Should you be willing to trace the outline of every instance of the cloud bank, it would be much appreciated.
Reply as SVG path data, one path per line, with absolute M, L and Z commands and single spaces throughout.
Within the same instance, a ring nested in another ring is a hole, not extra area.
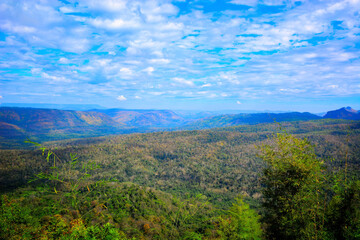
M 220 108 L 287 109 L 320 111 L 330 103 L 336 107 L 346 104 L 360 109 L 360 53 L 360 4 L 359 0 L 300 1 L 262 0 L 198 1 L 181 1 L 159 0 L 148 1 L 112 0 L 49 1 L 21 0 L 17 1 L 5 0 L 0 3 L 0 94 L 10 102 L 30 102 L 95 103 L 110 107 L 167 108 Z

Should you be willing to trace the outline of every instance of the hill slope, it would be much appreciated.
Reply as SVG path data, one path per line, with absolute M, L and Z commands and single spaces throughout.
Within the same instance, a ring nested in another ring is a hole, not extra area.
M 112 134 L 119 134 L 137 132 L 145 132 L 177 126 L 185 121 L 172 111 L 164 110 L 141 110 L 101 109 L 86 111 L 60 110 L 56 109 L 36 108 L 6 107 L 0 107 L 0 148 L 5 148 L 21 146 L 24 140 L 31 138 L 36 141 L 43 141 L 74 138 L 101 136 Z
M 108 116 L 102 113 L 96 112 L 71 111 L 67 110 L 43 109 L 7 107 L 0 107 L 0 139 L 18 139 L 23 141 L 27 137 L 34 136 L 52 139 L 60 139 L 79 136 L 93 136 L 100 135 L 104 133 L 114 133 L 118 131 L 122 125 L 114 121 Z
M 94 161 L 103 168 L 96 170 L 95 178 L 116 178 L 121 182 L 130 182 L 155 188 L 172 194 L 193 193 L 201 193 L 211 198 L 216 203 L 222 204 L 240 193 L 254 198 L 258 197 L 259 184 L 257 180 L 258 174 L 264 166 L 263 162 L 257 157 L 258 147 L 264 143 L 268 143 L 273 133 L 279 131 L 277 124 L 269 124 L 247 125 L 207 130 L 166 132 L 121 135 L 88 139 L 50 142 L 43 144 L 47 146 L 51 146 L 55 149 L 58 156 L 65 159 L 70 152 L 77 153 L 80 162 Z M 324 159 L 333 159 L 329 164 L 342 165 L 344 160 L 344 149 L 348 149 L 347 163 L 350 169 L 359 169 L 360 137 L 360 123 L 343 120 L 320 120 L 282 123 L 282 127 L 289 132 L 301 137 L 306 136 L 311 142 L 317 146 L 317 154 Z M 0 188 L 12 188 L 27 182 L 37 170 L 43 168 L 43 157 L 39 151 L 13 150 L 0 150 Z M 351 136 L 346 135 L 351 128 Z M 24 163 L 23 159 L 28 159 Z
M 341 119 L 356 120 L 360 120 L 360 112 L 351 108 L 352 107 L 344 107 L 337 110 L 327 112 L 327 113 L 324 117 L 324 118 Z
M 42 131 L 40 132 L 46 131 L 49 129 L 59 129 L 75 127 L 100 126 L 104 126 L 115 125 L 115 122 L 111 118 L 104 114 L 96 112 L 91 112 L 75 111 L 67 110 L 45 109 L 22 108 L 10 107 L 2 107 L 0 110 L 0 121 L 16 125 L 28 131 Z
M 108 109 L 100 110 L 96 109 L 95 111 L 106 114 L 114 120 L 114 121 L 134 127 L 167 127 L 176 126 L 183 123 L 184 119 L 172 111 L 168 110 L 142 110 L 120 109 Z
M 291 113 L 266 113 L 244 114 L 222 115 L 218 116 L 210 117 L 203 119 L 187 125 L 185 128 L 188 129 L 204 129 L 222 127 L 241 125 L 246 125 L 251 124 L 249 125 L 264 123 L 280 122 L 289 121 L 302 121 L 322 119 L 320 117 L 310 113 L 291 112 Z
M 0 107 L 0 148 L 8 148 L 20 146 L 26 138 L 31 138 L 36 141 L 43 141 L 76 138 L 102 136 L 112 134 L 117 134 L 171 130 L 205 129 L 223 127 L 242 125 L 252 125 L 264 123 L 317 120 L 322 118 L 314 114 L 294 112 L 288 113 L 273 113 L 231 114 L 212 116 L 200 119 L 186 117 L 182 117 L 169 110 L 96 109 L 87 111 L 59 110 L 55 109 L 28 108 L 8 107 Z M 360 120 L 360 113 L 348 107 L 326 113 L 325 118 L 345 119 Z

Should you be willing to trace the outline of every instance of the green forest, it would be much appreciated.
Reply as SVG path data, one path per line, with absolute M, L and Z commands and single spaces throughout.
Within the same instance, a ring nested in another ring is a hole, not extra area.
M 301 239 L 360 239 L 360 121 L 322 119 L 318 120 L 247 125 L 201 130 L 143 133 L 129 134 L 38 143 L 30 139 L 26 141 L 27 149 L 0 150 L 0 239 Z

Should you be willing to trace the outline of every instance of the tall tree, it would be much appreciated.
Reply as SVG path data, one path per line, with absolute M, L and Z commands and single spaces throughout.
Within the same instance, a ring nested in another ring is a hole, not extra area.
M 318 159 L 315 154 L 314 149 L 307 139 L 300 139 L 286 133 L 279 133 L 274 136 L 272 144 L 262 146 L 262 158 L 267 164 L 262 177 L 264 202 L 263 205 L 265 210 L 264 219 L 268 239 L 322 239 L 324 233 L 323 229 L 324 211 L 324 199 L 320 190 L 324 181 L 324 175 L 322 171 L 323 162 Z
M 262 231 L 261 226 L 259 220 L 260 217 L 255 210 L 250 209 L 249 205 L 244 202 L 242 198 L 237 198 L 236 201 L 231 208 L 227 211 L 228 215 L 223 218 L 220 218 L 219 227 L 218 232 L 222 239 L 245 240 L 258 240 L 262 239 Z

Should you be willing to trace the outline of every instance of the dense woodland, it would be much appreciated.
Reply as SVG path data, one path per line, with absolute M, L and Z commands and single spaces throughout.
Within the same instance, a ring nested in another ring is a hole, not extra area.
M 359 180 L 360 162 L 360 121 L 324 120 L 319 120 L 236 126 L 206 130 L 146 133 L 50 142 L 39 144 L 28 142 L 33 150 L 0 150 L 0 185 L 1 189 L 0 228 L 0 238 L 7 239 L 202 239 L 360 239 L 360 184 Z
M 79 138 L 84 138 L 106 136 L 113 134 L 122 134 L 141 133 L 165 131 L 197 130 L 244 125 L 249 125 L 280 122 L 303 121 L 326 119 L 338 119 L 359 120 L 360 116 L 359 112 L 349 107 L 328 112 L 323 118 L 319 116 L 306 112 L 302 113 L 298 112 L 274 113 L 250 113 L 222 114 L 214 112 L 203 112 L 190 114 L 186 111 L 179 115 L 170 110 L 145 110 L 107 109 L 95 109 L 87 111 L 79 111 L 52 109 L 36 108 L 7 107 L 0 107 L 0 149 L 22 149 L 26 146 L 23 139 L 30 138 L 37 142 L 43 142 Z

